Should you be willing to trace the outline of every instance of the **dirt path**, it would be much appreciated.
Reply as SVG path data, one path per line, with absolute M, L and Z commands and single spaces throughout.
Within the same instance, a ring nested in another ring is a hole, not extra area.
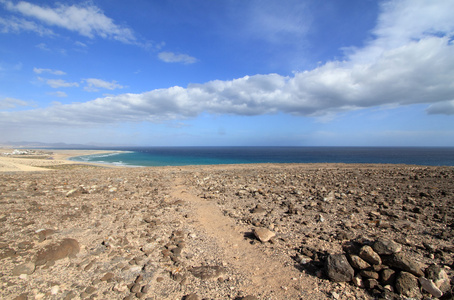
M 221 252 L 216 255 L 222 256 L 222 261 L 226 263 L 228 267 L 248 280 L 242 283 L 241 290 L 247 295 L 255 295 L 262 299 L 305 299 L 325 299 L 327 295 L 317 290 L 316 279 L 303 274 L 291 265 L 287 266 L 283 264 L 281 260 L 275 259 L 271 251 L 267 251 L 250 244 L 251 239 L 246 239 L 245 234 L 250 233 L 248 229 L 236 225 L 232 219 L 223 215 L 219 207 L 212 201 L 206 200 L 196 196 L 194 191 L 182 184 L 182 179 L 177 177 L 171 196 L 176 199 L 183 200 L 190 205 L 198 229 L 203 231 L 214 240 Z

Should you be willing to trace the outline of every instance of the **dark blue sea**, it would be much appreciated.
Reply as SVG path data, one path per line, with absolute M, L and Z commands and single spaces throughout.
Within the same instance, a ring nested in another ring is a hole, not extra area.
M 238 164 L 263 163 L 367 163 L 390 164 L 404 164 L 438 166 L 454 166 L 454 147 L 140 147 L 136 148 L 116 148 L 104 150 L 121 151 L 125 152 L 74 157 L 72 160 L 77 161 L 102 163 L 126 166 L 172 166 L 195 165 Z

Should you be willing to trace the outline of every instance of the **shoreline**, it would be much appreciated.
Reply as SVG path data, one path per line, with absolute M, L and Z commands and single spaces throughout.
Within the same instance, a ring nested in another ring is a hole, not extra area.
M 56 168 L 61 168 L 80 165 L 85 166 L 114 168 L 118 167 L 114 165 L 95 163 L 91 163 L 71 160 L 72 157 L 99 154 L 116 153 L 122 151 L 102 150 L 83 150 L 49 149 L 22 149 L 18 152 L 22 154 L 14 154 L 14 148 L 0 148 L 0 172 L 24 172 L 47 171 L 53 170 Z
M 72 149 L 27 149 L 15 150 L 14 147 L 0 147 L 0 173 L 11 172 L 35 172 L 66 169 L 91 168 L 125 168 L 129 169 L 140 168 L 148 168 L 186 170 L 197 169 L 224 170 L 240 168 L 263 168 L 283 166 L 305 166 L 311 168 L 318 167 L 327 168 L 356 168 L 371 167 L 375 168 L 390 167 L 426 167 L 430 168 L 439 167 L 450 167 L 448 166 L 435 166 L 411 164 L 375 163 L 273 163 L 250 163 L 228 164 L 188 165 L 174 166 L 170 165 L 166 166 L 160 166 L 118 165 L 106 162 L 107 163 L 79 161 L 70 159 L 75 157 L 115 153 L 122 153 L 128 151 L 114 150 L 94 150 Z M 21 152 L 21 154 L 12 154 L 14 151 Z

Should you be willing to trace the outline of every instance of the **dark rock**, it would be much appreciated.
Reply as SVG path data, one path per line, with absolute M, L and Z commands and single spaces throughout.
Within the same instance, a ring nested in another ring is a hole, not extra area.
M 113 274 L 115 273 L 109 272 L 105 274 L 104 275 L 104 276 L 99 279 L 102 281 L 109 281 L 113 279 L 115 275 Z
M 369 278 L 377 280 L 379 279 L 379 274 L 376 272 L 369 270 L 361 270 L 361 272 L 359 274 L 363 277 Z
M 379 238 L 373 245 L 373 249 L 377 254 L 382 255 L 392 255 L 392 254 L 400 252 L 402 250 L 402 246 L 394 241 L 383 238 Z
M 23 293 L 18 296 L 13 299 L 15 300 L 27 300 L 28 298 L 28 293 Z
M 383 263 L 393 268 L 395 268 L 408 272 L 412 273 L 414 275 L 419 277 L 424 275 L 419 264 L 400 253 L 395 253 L 395 254 L 383 256 Z
M 384 285 L 394 285 L 396 276 L 396 272 L 394 270 L 390 269 L 386 269 L 382 270 L 380 275 L 381 283 Z
M 345 255 L 341 254 L 334 254 L 328 256 L 326 260 L 325 267 L 326 272 L 331 280 L 337 282 L 346 282 L 351 281 L 354 275 L 354 270 L 349 263 Z
M 198 300 L 200 299 L 198 295 L 195 293 L 190 293 L 192 294 L 185 295 L 183 298 L 183 300 Z
M 191 274 L 195 275 L 194 276 L 203 280 L 217 278 L 225 274 L 226 272 L 225 268 L 218 266 L 201 266 L 197 267 L 194 267 L 189 270 Z
M 59 243 L 52 244 L 43 249 L 38 252 L 35 263 L 37 266 L 46 264 L 47 262 L 51 262 L 68 257 L 74 256 L 80 251 L 79 243 L 74 239 L 67 238 Z
M 256 297 L 251 295 L 246 295 L 248 296 L 240 297 L 235 298 L 235 300 L 260 300 Z
M 444 293 L 445 293 L 451 289 L 450 280 L 445 270 L 440 267 L 441 266 L 435 265 L 431 265 L 426 269 L 426 273 L 427 279 L 428 279 L 432 280 L 437 287 Z
M 364 286 L 368 289 L 373 289 L 379 286 L 379 284 L 377 280 L 372 278 L 368 278 L 364 280 Z
M 415 276 L 410 273 L 406 272 L 402 272 L 397 276 L 396 283 L 396 291 L 400 294 L 408 297 L 415 298 L 422 298 L 419 288 L 418 280 Z

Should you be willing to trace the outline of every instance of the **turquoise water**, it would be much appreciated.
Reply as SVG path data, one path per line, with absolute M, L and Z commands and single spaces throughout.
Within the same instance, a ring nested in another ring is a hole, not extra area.
M 140 148 L 117 148 L 108 150 L 126 152 L 91 155 L 71 158 L 70 160 L 111 164 L 121 166 L 172 166 L 195 165 L 238 164 L 261 163 L 369 163 L 408 164 L 442 166 L 454 166 L 454 148 L 408 147 L 142 147 Z

